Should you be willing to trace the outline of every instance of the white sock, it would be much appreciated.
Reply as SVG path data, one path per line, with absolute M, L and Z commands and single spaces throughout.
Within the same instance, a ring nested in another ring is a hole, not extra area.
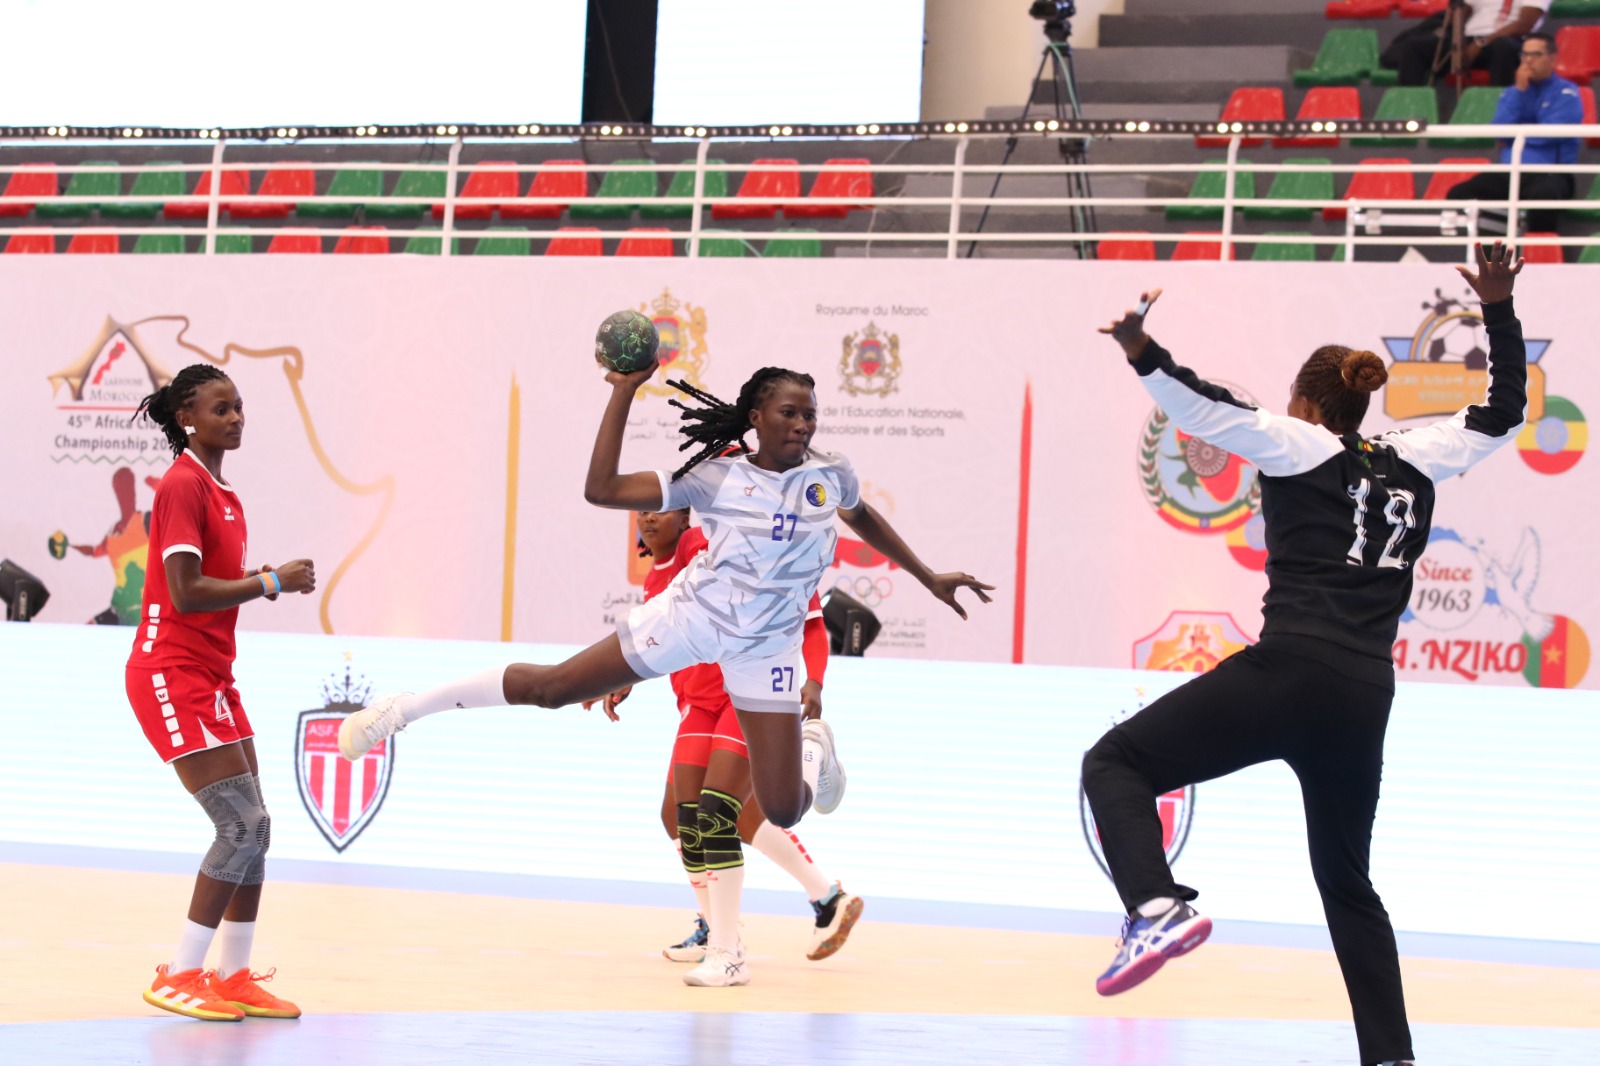
M 696 897 L 699 914 L 710 924 L 711 907 L 709 891 L 709 879 L 705 871 L 688 873 L 689 883 Z
M 1153 918 L 1164 914 L 1177 904 L 1177 900 L 1171 897 L 1158 897 L 1141 904 L 1136 908 L 1141 917 Z
M 225 979 L 240 970 L 248 969 L 255 930 L 255 922 L 235 922 L 224 919 L 219 925 L 217 932 L 217 941 L 219 949 L 219 963 L 217 969 L 219 976 Z
M 832 891 L 833 884 L 819 869 L 804 847 L 793 833 L 763 820 L 751 842 L 753 846 L 797 881 L 807 894 L 808 900 L 821 901 Z
M 740 951 L 739 920 L 741 895 L 745 868 L 740 866 L 708 872 L 708 911 L 705 915 L 710 926 L 708 946 L 735 952 Z
M 174 974 L 203 967 L 212 940 L 217 931 L 186 919 L 180 937 L 174 958 L 169 967 L 169 973 Z
M 802 758 L 801 767 L 803 780 L 810 789 L 813 797 L 817 795 L 818 778 L 820 770 L 822 757 L 822 749 L 820 743 L 805 737 L 802 741 Z
M 430 715 L 451 709 L 505 706 L 508 702 L 504 694 L 504 667 L 495 667 L 446 685 L 424 691 L 409 698 L 402 705 L 403 716 L 408 724 Z

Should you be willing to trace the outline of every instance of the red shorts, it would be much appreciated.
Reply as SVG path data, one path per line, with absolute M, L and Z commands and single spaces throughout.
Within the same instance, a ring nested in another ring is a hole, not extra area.
M 157 670 L 129 666 L 126 671 L 126 689 L 133 711 L 153 749 L 168 763 L 189 754 L 234 743 L 255 735 L 237 691 L 229 683 L 217 681 L 194 667 L 173 667 Z
M 692 705 L 685 710 L 680 710 L 681 719 L 673 751 L 673 763 L 707 767 L 712 750 L 727 750 L 747 759 L 748 751 L 733 705 L 724 698 L 719 707 L 708 709 Z

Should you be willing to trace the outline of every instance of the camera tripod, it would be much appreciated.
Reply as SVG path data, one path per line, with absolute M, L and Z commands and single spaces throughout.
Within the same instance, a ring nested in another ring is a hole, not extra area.
M 1051 71 L 1053 117 L 1062 124 L 1082 117 L 1071 47 L 1069 43 L 1070 26 L 1065 19 L 1053 19 L 1044 23 L 1047 41 L 1030 88 L 1030 97 L 1021 114 L 1021 121 L 1028 121 L 1035 104 L 1033 88 L 1044 76 L 1047 66 Z M 1079 167 L 1086 162 L 1087 138 L 1064 135 L 1057 143 L 1064 163 Z M 1093 206 L 1083 202 L 1070 208 L 1071 227 L 1074 234 L 1095 232 L 1096 224 Z M 1092 194 L 1089 176 L 1080 169 L 1067 173 L 1067 192 L 1070 197 L 1087 200 Z M 1008 137 L 1000 168 L 1005 168 L 1016 149 L 1019 137 Z M 1076 243 L 1079 259 L 1093 258 L 1092 242 L 1080 239 Z M 973 232 L 983 231 L 992 204 L 986 204 Z M 1004 172 L 996 174 L 988 199 L 994 199 Z M 978 242 L 968 242 L 966 257 L 972 258 Z

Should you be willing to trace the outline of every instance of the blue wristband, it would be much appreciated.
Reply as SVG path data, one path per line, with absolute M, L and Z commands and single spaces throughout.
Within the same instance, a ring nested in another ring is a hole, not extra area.
M 277 595 L 281 590 L 281 583 L 275 572 L 270 571 L 258 575 L 263 585 L 264 594 L 268 596 Z M 267 585 L 267 580 L 270 576 L 273 586 L 269 589 Z

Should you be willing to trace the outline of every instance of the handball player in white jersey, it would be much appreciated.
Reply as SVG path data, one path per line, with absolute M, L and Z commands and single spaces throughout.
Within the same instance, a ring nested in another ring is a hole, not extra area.
M 684 449 L 700 447 L 678 471 L 617 472 L 628 415 L 637 390 L 655 373 L 654 364 L 636 373 L 607 372 L 612 391 L 595 442 L 585 486 L 586 500 L 606 508 L 656 512 L 689 506 L 698 512 L 710 545 L 665 592 L 631 611 L 615 633 L 558 665 L 510 664 L 423 693 L 384 696 L 346 719 L 340 733 L 341 751 L 352 759 L 419 718 L 452 708 L 523 704 L 553 708 L 606 695 L 628 685 L 704 662 L 719 664 L 747 743 L 755 796 L 771 822 L 786 829 L 799 821 L 807 805 L 832 810 L 844 783 L 828 730 L 812 728 L 802 741 L 800 690 L 807 678 L 800 650 L 808 601 L 834 557 L 836 517 L 965 618 L 955 592 L 968 587 L 985 603 L 993 587 L 961 572 L 935 573 L 914 554 L 880 513 L 862 500 L 856 475 L 846 457 L 811 449 L 818 418 L 812 377 L 779 367 L 763 367 L 742 386 L 737 403 L 725 403 L 684 383 L 671 383 L 703 406 L 672 403 L 683 410 Z M 758 441 L 754 454 L 712 458 L 753 431 Z

